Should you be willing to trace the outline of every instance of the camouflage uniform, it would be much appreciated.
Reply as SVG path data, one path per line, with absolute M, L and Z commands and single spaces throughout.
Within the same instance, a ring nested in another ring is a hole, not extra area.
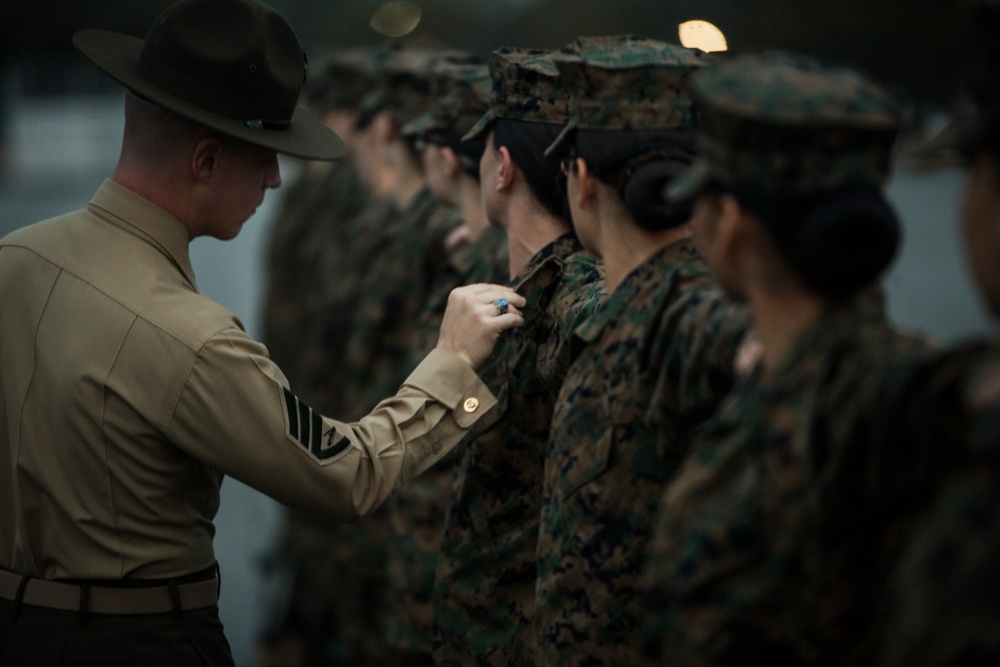
M 902 530 L 932 486 L 935 474 L 951 465 L 950 453 L 933 434 L 913 426 L 909 401 L 938 352 L 925 341 L 895 332 L 870 305 L 870 295 L 863 293 L 843 302 L 828 300 L 825 310 L 772 368 L 760 369 L 737 383 L 667 489 L 648 567 L 662 606 L 652 633 L 664 639 L 660 659 L 673 664 L 871 664 L 878 647 L 885 580 L 900 546 Z M 694 81 L 704 129 L 702 163 L 691 171 L 685 187 L 671 186 L 674 197 L 710 178 L 720 185 L 783 196 L 823 192 L 849 182 L 881 187 L 887 175 L 889 148 L 903 112 L 897 100 L 853 73 L 785 56 L 738 59 L 710 70 Z
M 444 520 L 445 505 L 460 453 L 455 450 L 432 468 L 397 491 L 387 503 L 389 512 L 389 538 L 387 544 L 387 568 L 390 593 L 385 600 L 386 641 L 401 652 L 409 652 L 412 662 L 422 656 L 429 663 L 432 647 L 432 594 Z M 441 323 L 451 291 L 458 286 L 483 282 L 504 284 L 508 280 L 507 236 L 499 230 L 487 227 L 480 238 L 449 247 L 442 267 L 437 270 L 422 311 L 418 316 L 415 325 L 417 340 L 408 365 L 416 365 L 437 342 Z M 429 112 L 403 127 L 403 136 L 422 137 L 427 133 L 447 133 L 461 138 L 488 107 L 489 76 L 485 65 L 460 65 L 441 63 L 434 68 L 435 81 L 432 87 L 438 99 Z M 479 84 L 485 80 L 485 91 Z
M 1000 576 L 996 575 L 1000 557 L 1000 349 L 995 344 L 968 344 L 950 352 L 934 374 L 923 383 L 922 392 L 931 397 L 919 403 L 925 409 L 910 411 L 913 419 L 920 427 L 943 435 L 941 442 L 960 449 L 964 456 L 960 470 L 949 475 L 942 471 L 928 510 L 917 521 L 891 580 L 886 640 L 880 664 L 890 667 L 907 666 L 999 664 L 1000 657 Z M 957 402 L 961 408 L 958 419 L 946 407 Z
M 420 341 L 416 324 L 444 262 L 443 239 L 460 222 L 453 209 L 442 205 L 424 188 L 403 206 L 391 198 L 377 202 L 345 228 L 351 236 L 338 263 L 326 258 L 327 278 L 320 286 L 325 299 L 323 315 L 318 319 L 325 333 L 343 331 L 343 342 L 336 360 L 339 371 L 337 387 L 326 382 L 329 399 L 338 405 L 339 414 L 364 414 L 387 395 L 392 394 L 407 375 Z M 344 589 L 336 597 L 349 663 L 360 665 L 388 665 L 409 662 L 409 656 L 399 655 L 386 642 L 383 613 L 386 597 L 398 593 L 389 589 L 386 546 L 389 535 L 389 508 L 387 504 L 358 524 L 335 528 Z M 464 53 L 405 48 L 381 52 L 374 84 L 359 104 L 363 122 L 388 109 L 398 128 L 425 112 L 430 107 L 430 75 L 434 63 L 442 59 L 458 62 L 475 61 L 475 57 Z M 345 273 L 353 278 L 347 285 L 339 277 Z
M 496 422 L 477 432 L 462 446 L 462 460 L 449 496 L 434 592 L 434 658 L 438 665 L 533 665 L 533 620 L 536 548 L 544 455 L 553 406 L 562 380 L 572 360 L 569 334 L 592 312 L 602 294 L 602 272 L 596 260 L 585 252 L 570 232 L 539 251 L 511 283 L 527 300 L 524 328 L 504 333 L 481 376 L 499 398 L 501 407 Z M 503 48 L 492 53 L 489 65 L 493 86 L 489 111 L 466 138 L 481 138 L 495 118 L 563 124 L 567 118 L 567 95 L 560 89 L 556 69 L 545 51 Z
M 264 340 L 272 357 L 285 371 L 290 383 L 309 404 L 338 415 L 340 406 L 329 398 L 330 378 L 339 366 L 338 354 L 343 347 L 343 333 L 320 329 L 322 309 L 331 306 L 325 294 L 330 274 L 326 262 L 337 264 L 350 251 L 349 227 L 371 204 L 367 189 L 361 184 L 349 160 L 325 165 L 306 164 L 283 198 L 282 211 L 277 215 L 268 246 L 269 279 L 264 302 Z M 333 522 L 305 512 L 287 511 L 272 565 L 291 575 L 279 607 L 266 632 L 268 641 L 275 643 L 290 639 L 301 644 L 303 663 L 316 666 L 340 664 L 339 621 L 330 604 L 341 587 L 336 555 L 340 542 Z M 331 110 L 352 110 L 371 81 L 372 54 L 358 50 L 332 52 L 315 62 L 303 92 L 305 104 L 320 117 Z M 344 293 L 357 285 L 350 275 L 339 275 L 334 284 Z
M 500 419 L 463 445 L 463 457 L 449 497 L 434 594 L 435 658 L 439 665 L 489 664 L 494 665 L 532 665 L 534 639 L 533 616 L 536 569 L 535 560 L 545 446 L 557 391 L 572 360 L 569 334 L 591 314 L 601 295 L 602 277 L 598 262 L 584 252 L 573 235 L 569 233 L 535 255 L 524 270 L 511 284 L 529 301 L 524 311 L 526 326 L 512 335 L 503 334 L 487 367 L 480 374 L 501 401 Z
M 728 302 L 689 241 L 678 241 L 661 248 L 631 272 L 595 314 L 575 332 L 574 343 L 579 351 L 563 383 L 555 407 L 545 465 L 543 507 L 539 537 L 536 624 L 538 628 L 538 665 L 631 665 L 640 662 L 638 629 L 641 612 L 637 585 L 660 496 L 685 452 L 687 431 L 705 418 L 730 387 L 735 353 L 748 325 L 742 309 Z M 569 149 L 573 130 L 644 131 L 644 142 L 657 133 L 690 142 L 695 122 L 687 81 L 691 72 L 701 65 L 699 53 L 651 40 L 605 38 L 607 45 L 586 44 L 580 55 L 557 59 L 558 69 L 572 91 L 570 124 L 553 146 L 553 153 Z M 634 160 L 648 160 L 651 150 L 636 153 Z
M 970 343 L 953 350 L 929 383 L 930 409 L 913 415 L 915 424 L 939 430 L 948 396 L 942 399 L 940 387 L 958 392 L 971 433 L 964 439 L 959 428 L 950 428 L 942 442 L 965 449 L 968 458 L 956 473 L 942 476 L 926 513 L 918 520 L 892 578 L 889 605 L 889 625 L 881 663 L 887 667 L 907 666 L 1000 664 L 1000 462 L 1000 348 L 995 341 Z M 1000 3 L 996 0 L 973 0 L 966 34 L 967 70 L 963 75 L 961 115 L 953 119 L 944 131 L 925 145 L 924 152 L 938 158 L 943 150 L 969 158 L 981 151 L 996 160 L 1000 121 Z M 965 217 L 991 213 L 977 209 L 983 200 L 970 193 Z M 994 296 L 1000 287 L 978 275 L 980 290 Z M 984 219 L 980 224 L 995 225 L 996 221 Z M 976 276 L 975 259 L 970 256 Z

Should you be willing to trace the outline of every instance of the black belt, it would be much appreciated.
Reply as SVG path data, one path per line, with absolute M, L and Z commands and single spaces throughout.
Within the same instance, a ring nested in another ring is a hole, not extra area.
M 124 587 L 103 585 L 99 582 L 74 584 L 28 577 L 0 570 L 0 599 L 14 601 L 18 606 L 22 604 L 57 610 L 76 611 L 83 613 L 127 615 L 154 614 L 177 612 L 213 606 L 218 603 L 219 580 L 217 576 L 201 581 L 186 583 L 167 582 L 138 587 Z

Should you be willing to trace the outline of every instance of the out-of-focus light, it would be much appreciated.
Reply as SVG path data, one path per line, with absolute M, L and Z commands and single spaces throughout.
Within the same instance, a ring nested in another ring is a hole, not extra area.
M 679 37 L 682 45 L 689 48 L 697 48 L 706 52 L 726 51 L 728 48 L 725 36 L 715 25 L 703 20 L 692 20 L 679 24 Z
M 422 15 L 422 9 L 414 3 L 403 0 L 393 0 L 382 5 L 375 11 L 369 25 L 377 32 L 390 37 L 401 37 L 410 33 L 417 27 Z

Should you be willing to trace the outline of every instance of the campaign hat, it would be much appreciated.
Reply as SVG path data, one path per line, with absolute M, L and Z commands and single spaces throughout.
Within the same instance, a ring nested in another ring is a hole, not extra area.
M 257 0 L 182 0 L 166 8 L 155 21 L 144 39 L 105 30 L 82 30 L 73 35 L 73 44 L 88 60 L 138 96 L 193 121 L 226 135 L 278 152 L 307 159 L 334 160 L 346 155 L 345 145 L 334 132 L 297 104 L 308 70 L 308 62 L 298 38 L 288 22 L 272 8 Z

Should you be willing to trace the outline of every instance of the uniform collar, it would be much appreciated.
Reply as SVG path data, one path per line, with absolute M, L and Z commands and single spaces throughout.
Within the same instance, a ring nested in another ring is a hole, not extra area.
M 90 211 L 153 245 L 175 264 L 193 288 L 197 291 L 196 281 L 189 255 L 190 234 L 187 228 L 176 218 L 158 206 L 125 187 L 110 179 L 106 179 L 92 198 L 88 207 Z
M 534 255 L 520 274 L 511 281 L 510 285 L 512 289 L 517 290 L 525 283 L 530 280 L 533 275 L 544 266 L 551 262 L 561 262 L 572 254 L 582 251 L 583 247 L 573 232 L 567 232 L 544 247 Z
M 604 330 L 614 321 L 636 296 L 653 281 L 659 290 L 660 285 L 669 288 L 670 276 L 678 274 L 676 269 L 700 261 L 700 257 L 689 239 L 682 239 L 665 246 L 657 251 L 640 265 L 629 272 L 613 293 L 606 298 L 595 311 L 593 315 L 582 323 L 574 332 L 574 336 L 587 343 L 591 343 L 599 338 Z

